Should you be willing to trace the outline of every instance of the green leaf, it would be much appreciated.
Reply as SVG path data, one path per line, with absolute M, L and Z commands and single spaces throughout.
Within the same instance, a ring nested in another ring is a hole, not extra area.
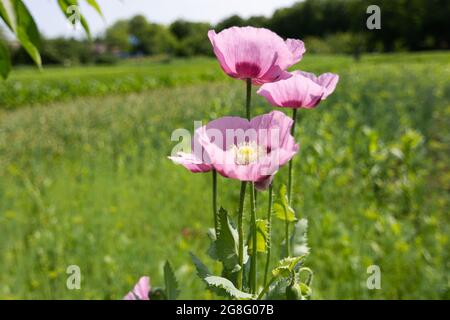
M 87 21 L 83 15 L 80 15 L 80 22 L 87 35 L 90 40 L 91 38 L 91 34 L 89 26 L 87 22 Z
M 99 15 L 103 17 L 103 14 L 96 0 L 86 0 L 87 3 L 96 10 Z
M 269 300 L 285 300 L 286 298 L 286 289 L 289 284 L 289 279 L 285 278 L 280 278 L 271 285 L 269 290 L 266 295 L 266 299 Z
M 20 1 L 15 1 L 14 6 L 16 17 L 16 27 L 15 32 L 18 39 L 21 44 L 38 67 L 41 67 L 42 63 L 41 58 L 39 51 L 40 43 L 40 37 L 39 32 L 33 18 L 28 10 L 24 4 Z
M 217 259 L 223 263 L 225 269 L 232 272 L 236 272 L 240 270 L 239 261 L 239 238 L 238 233 L 236 229 L 232 224 L 228 216 L 227 211 L 222 208 L 220 208 L 218 213 L 219 223 L 217 238 L 214 243 L 214 250 L 213 252 Z M 248 255 L 245 254 L 247 251 L 244 247 L 244 265 L 248 259 Z
M 280 277 L 278 276 L 285 277 L 289 277 L 295 269 L 298 264 L 304 259 L 304 256 L 300 256 L 298 257 L 288 257 L 283 259 L 279 261 L 278 266 L 274 269 L 272 271 L 272 275 L 275 277 Z
M 202 261 L 191 252 L 190 251 L 190 255 L 193 262 L 195 266 L 197 271 L 197 275 L 203 280 L 208 276 L 212 275 L 212 274 L 206 266 L 207 265 L 204 265 Z
M 205 282 L 208 287 L 208 289 L 217 294 L 222 296 L 226 296 L 226 292 L 222 289 L 215 287 L 209 285 L 206 281 L 205 279 L 210 276 L 212 276 L 212 274 L 209 270 L 206 265 L 204 265 L 202 261 L 191 252 L 190 255 L 193 262 L 196 268 L 197 274 L 202 281 Z
M 165 290 L 166 296 L 168 300 L 176 300 L 179 294 L 178 286 L 178 282 L 176 278 L 175 274 L 169 262 L 170 261 L 166 261 L 164 268 Z
M 13 1 L 9 0 L 0 0 L 0 16 L 12 32 L 16 33 L 16 15 L 15 13 Z
M 11 69 L 11 62 L 10 57 L 9 50 L 4 42 L 0 41 L 0 75 L 5 79 L 6 79 Z
M 40 41 L 40 36 L 36 25 L 33 18 L 27 8 L 21 0 L 12 1 L 10 0 L 0 0 L 0 16 L 9 28 L 16 36 L 18 40 L 37 66 L 41 67 L 41 57 L 39 53 Z
M 273 210 L 275 214 L 275 216 L 281 220 L 285 221 L 294 222 L 297 220 L 295 216 L 295 211 L 290 207 L 286 191 L 286 186 L 282 185 L 280 189 L 278 199 L 274 202 L 273 206 Z
M 243 299 L 247 300 L 252 299 L 255 297 L 253 295 L 242 291 L 236 288 L 233 283 L 229 280 L 225 278 L 217 276 L 209 276 L 205 278 L 205 282 L 211 287 L 219 289 L 225 294 L 230 297 L 238 299 Z
M 307 239 L 307 233 L 308 223 L 307 219 L 303 218 L 296 222 L 296 223 L 294 227 L 294 231 L 291 239 L 292 249 L 292 254 L 295 256 L 303 256 L 309 254 L 309 249 Z
M 257 219 L 256 223 L 257 233 L 257 252 L 260 252 L 265 253 L 268 245 L 268 239 L 269 235 L 268 230 L 268 221 L 265 219 Z M 249 240 L 249 253 L 252 254 L 252 246 L 253 242 L 252 240 L 253 236 L 253 232 Z

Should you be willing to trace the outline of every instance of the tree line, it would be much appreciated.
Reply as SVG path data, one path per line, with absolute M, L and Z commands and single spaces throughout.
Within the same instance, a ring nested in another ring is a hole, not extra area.
M 208 23 L 177 20 L 169 25 L 163 25 L 150 22 L 141 14 L 126 20 L 121 20 L 108 27 L 102 35 L 92 40 L 80 40 L 63 38 L 43 39 L 40 50 L 43 62 L 47 64 L 112 63 L 123 57 L 150 56 L 154 55 L 187 57 L 197 55 L 212 55 L 212 50 L 206 32 L 211 29 L 219 31 L 232 26 L 252 26 L 269 28 L 284 38 L 299 38 L 304 40 L 310 52 L 358 54 L 362 52 L 381 52 L 431 50 L 445 50 L 449 48 L 450 34 L 450 1 L 445 0 L 306 0 L 297 3 L 290 7 L 277 9 L 271 17 L 255 16 L 245 19 L 237 15 L 226 18 L 215 25 Z M 365 24 L 370 14 L 365 11 L 369 5 L 377 5 L 381 10 L 381 30 L 369 30 Z M 31 60 L 22 48 L 12 48 L 12 59 L 15 64 L 31 63 Z

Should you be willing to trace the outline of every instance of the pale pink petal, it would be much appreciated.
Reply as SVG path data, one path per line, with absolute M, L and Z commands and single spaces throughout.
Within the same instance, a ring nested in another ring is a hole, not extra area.
M 223 54 L 215 43 L 215 38 L 217 35 L 215 31 L 214 30 L 210 30 L 209 32 L 208 30 L 208 37 L 210 41 L 212 44 L 214 52 L 218 60 L 221 67 L 225 73 L 233 77 L 236 77 L 236 74 L 228 65 Z
M 337 74 L 329 73 L 324 73 L 318 77 L 318 84 L 325 88 L 325 92 L 322 98 L 322 100 L 326 98 L 332 93 L 333 93 L 336 87 L 339 80 L 339 76 Z
M 203 162 L 203 161 L 196 157 L 195 154 L 191 153 L 178 152 L 176 156 L 167 157 L 172 161 L 177 164 L 183 165 L 185 168 L 194 173 L 201 173 L 210 171 L 212 168 L 212 166 Z
M 124 298 L 124 300 L 149 300 L 149 294 L 151 289 L 150 284 L 150 278 L 146 276 L 140 278 L 138 282 L 133 289 L 133 290 L 128 293 Z
M 290 51 L 292 55 L 292 60 L 291 65 L 292 65 L 297 63 L 302 59 L 303 55 L 306 51 L 303 41 L 295 39 L 286 39 L 286 44 Z
M 335 89 L 337 84 L 339 80 L 339 76 L 336 74 L 331 73 L 327 73 L 321 74 L 318 78 L 315 74 L 303 71 L 298 70 L 292 72 L 293 75 L 298 74 L 302 75 L 310 79 L 316 83 L 324 88 L 324 95 L 322 96 L 322 100 L 326 99 Z

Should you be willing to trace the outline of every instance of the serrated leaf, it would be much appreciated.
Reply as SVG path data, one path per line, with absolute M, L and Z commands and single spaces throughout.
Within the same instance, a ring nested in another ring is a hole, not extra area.
M 260 252 L 265 253 L 267 249 L 269 233 L 268 232 L 268 221 L 265 219 L 257 219 L 256 221 L 257 235 L 257 252 Z M 248 245 L 249 253 L 252 254 L 252 248 L 253 240 L 252 242 L 253 236 L 253 231 L 249 239 Z
M 205 282 L 208 287 L 208 289 L 220 296 L 228 296 L 228 294 L 223 289 L 212 286 L 211 286 L 207 283 L 205 279 L 210 276 L 214 276 L 212 274 L 206 266 L 201 261 L 201 260 L 192 253 L 190 253 L 191 258 L 196 268 L 197 274 L 201 279 L 204 283 Z
M 209 249 L 211 255 L 213 253 L 216 258 L 223 263 L 225 269 L 232 272 L 236 272 L 239 271 L 239 239 L 238 232 L 229 219 L 226 209 L 220 208 L 218 215 L 219 221 L 219 225 L 218 229 L 217 238 L 214 243 L 214 247 Z M 248 259 L 248 255 L 244 255 L 244 264 Z M 245 254 L 247 250 L 244 250 L 244 254 Z
M 273 210 L 276 217 L 281 220 L 285 221 L 294 222 L 297 220 L 295 215 L 295 211 L 293 209 L 289 204 L 285 185 L 282 185 L 280 189 L 279 194 L 277 199 L 274 203 L 273 206 Z
M 9 50 L 6 45 L 6 44 L 1 41 L 0 42 L 0 75 L 5 79 L 6 79 L 11 69 L 11 62 L 10 57 Z
M 296 222 L 291 240 L 292 248 L 292 252 L 294 256 L 303 256 L 309 254 L 309 249 L 307 239 L 307 233 L 308 223 L 307 219 L 303 218 Z
M 170 261 L 166 261 L 164 268 L 164 269 L 165 291 L 167 299 L 170 300 L 176 300 L 179 294 L 178 283 L 174 272 L 169 262 Z
M 272 271 L 272 275 L 275 277 L 280 277 L 278 276 L 285 277 L 289 277 L 296 267 L 304 258 L 304 256 L 301 256 L 297 257 L 288 257 L 283 259 L 279 261 L 278 266 L 274 269 Z
M 255 297 L 253 295 L 242 291 L 236 288 L 233 283 L 229 280 L 225 278 L 217 276 L 209 276 L 205 278 L 205 282 L 209 285 L 208 286 L 222 290 L 226 295 L 233 298 L 247 300 L 252 299 Z
M 202 261 L 191 252 L 190 251 L 190 255 L 193 262 L 196 268 L 197 274 L 203 281 L 207 276 L 213 275 L 212 274 L 209 270 L 206 265 L 204 265 Z

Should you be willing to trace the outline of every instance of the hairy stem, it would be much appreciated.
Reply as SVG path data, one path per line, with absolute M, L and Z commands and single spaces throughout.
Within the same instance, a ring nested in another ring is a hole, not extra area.
M 257 234 L 256 217 L 255 194 L 255 187 L 253 181 L 250 186 L 250 191 L 251 219 L 252 241 L 252 252 L 250 270 L 250 287 L 251 293 L 255 293 L 257 286 L 256 280 L 257 274 L 256 268 L 257 264 Z
M 285 220 L 285 243 L 286 257 L 289 257 L 290 255 L 290 243 L 289 230 L 289 226 L 290 224 L 288 220 Z
M 269 188 L 268 193 L 269 191 L 268 209 L 267 214 L 268 228 L 267 233 L 268 231 L 267 248 L 267 252 L 265 268 L 264 277 L 264 286 L 266 286 L 267 282 L 267 277 L 270 263 L 271 255 L 271 220 L 272 212 L 273 192 L 273 181 L 269 186 Z
M 293 174 L 293 160 L 292 158 L 289 162 L 288 175 L 288 191 L 287 189 L 288 201 L 289 205 L 293 204 L 292 203 L 292 196 Z M 289 225 L 289 221 L 286 220 L 285 232 L 286 242 L 286 256 L 290 256 L 290 248 Z M 293 107 L 292 115 L 293 123 L 291 129 L 291 134 L 295 139 L 295 128 L 297 120 L 297 109 Z
M 293 160 L 292 158 L 289 162 L 289 166 L 288 183 L 288 189 L 287 191 L 289 204 L 293 203 L 292 202 L 292 194 L 293 174 Z M 291 129 L 291 134 L 295 139 L 295 130 L 297 114 L 297 109 L 294 108 L 293 111 L 292 115 L 293 123 Z
M 257 300 L 261 300 L 267 292 L 269 290 L 270 286 L 276 279 L 276 277 L 272 277 L 270 281 L 266 284 L 265 285 L 263 289 L 259 294 L 257 297 Z
M 217 214 L 218 216 L 217 205 L 217 174 L 216 170 L 212 170 L 212 205 L 214 221 L 215 231 L 216 237 L 218 233 L 218 219 Z
M 238 216 L 238 223 L 239 245 L 239 264 L 240 268 L 238 272 L 237 279 L 237 285 L 238 289 L 242 290 L 243 278 L 243 269 L 244 245 L 243 222 L 243 215 L 246 186 L 247 182 L 243 181 L 241 182 L 240 195 L 239 207 Z

